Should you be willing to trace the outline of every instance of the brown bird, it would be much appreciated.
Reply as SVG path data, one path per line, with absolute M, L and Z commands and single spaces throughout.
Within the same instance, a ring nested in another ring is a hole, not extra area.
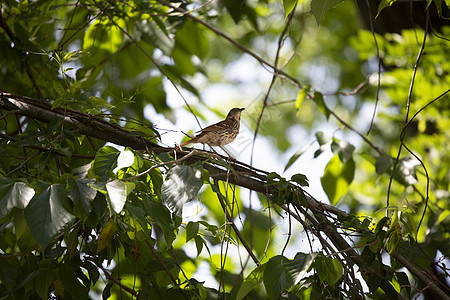
M 195 143 L 200 143 L 207 144 L 210 146 L 219 146 L 223 150 L 230 156 L 222 147 L 223 146 L 230 143 L 235 139 L 239 132 L 241 112 L 245 109 L 243 108 L 232 108 L 229 112 L 225 120 L 222 121 L 204 128 L 198 132 L 201 132 L 193 138 L 181 144 L 176 148 L 180 148 L 188 144 Z

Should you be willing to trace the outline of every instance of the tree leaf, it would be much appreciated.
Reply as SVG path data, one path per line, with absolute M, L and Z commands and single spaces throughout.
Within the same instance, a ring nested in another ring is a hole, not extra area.
M 58 272 L 58 278 L 62 283 L 64 287 L 66 296 L 70 296 L 74 299 L 88 299 L 88 289 L 83 285 L 80 282 L 75 274 L 75 270 L 69 265 L 65 263 L 59 265 Z
M 74 205 L 74 211 L 75 215 L 84 221 L 87 219 L 92 208 L 92 204 L 97 192 L 88 185 L 94 182 L 90 179 L 77 179 L 69 178 L 66 188 L 67 196 L 73 201 Z
M 163 184 L 161 190 L 161 196 L 163 200 L 176 214 L 181 215 L 183 205 L 196 197 L 203 184 L 202 177 L 202 172 L 198 169 L 196 170 L 189 166 L 185 165 L 176 165 L 168 171 L 165 182 Z
M 106 183 L 106 189 L 108 193 L 106 198 L 108 203 L 110 207 L 110 212 L 114 211 L 116 213 L 120 213 L 124 206 L 128 195 L 135 187 L 135 183 L 127 181 L 123 181 L 115 179 Z
M 98 253 L 106 247 L 112 239 L 118 228 L 117 224 L 113 218 L 110 218 L 103 228 L 98 238 L 97 247 L 97 252 L 95 253 Z
M 405 186 L 409 186 L 417 183 L 418 182 L 416 174 L 417 167 L 421 165 L 419 161 L 416 159 L 412 157 L 408 156 L 399 160 L 399 163 L 398 163 L 394 173 L 394 178 L 400 183 Z
M 301 186 L 309 186 L 308 180 L 306 176 L 303 174 L 295 174 L 291 177 L 291 181 L 293 181 L 297 183 Z
M 69 205 L 64 190 L 64 186 L 60 184 L 55 184 L 49 186 L 40 194 L 34 196 L 25 210 L 25 217 L 33 236 L 40 245 L 45 248 L 49 241 L 61 231 L 66 225 L 74 219 L 74 216 L 69 213 L 66 209 Z
M 199 227 L 199 223 L 197 222 L 193 222 L 191 221 L 187 224 L 186 229 L 186 242 L 187 242 L 191 239 L 195 238 L 198 234 Z
M 314 266 L 321 282 L 325 281 L 331 285 L 335 283 L 342 277 L 343 273 L 343 267 L 338 259 L 334 259 L 321 255 L 316 257 L 314 261 Z
M 325 169 L 324 174 L 321 179 L 322 186 L 328 197 L 332 205 L 336 204 L 342 196 L 346 194 L 350 185 L 353 180 L 355 169 L 355 163 L 353 159 L 349 159 L 346 163 L 342 164 L 337 153 L 335 155 L 328 163 Z
M 117 158 L 117 163 L 116 168 L 114 168 L 113 172 L 116 173 L 121 169 L 127 167 L 131 166 L 134 163 L 135 159 L 133 152 L 128 150 L 122 150 L 124 151 L 120 151 L 120 153 L 118 157 Z
M 308 150 L 311 145 L 305 144 L 296 151 L 291 157 L 285 167 L 284 171 L 285 171 L 291 166 L 295 163 L 295 162 L 302 154 Z
M 169 246 L 176 238 L 175 231 L 176 227 L 169 210 L 157 199 L 148 194 L 143 194 L 142 197 L 143 205 L 146 212 L 154 222 L 156 222 L 163 231 L 166 242 Z
M 266 264 L 263 275 L 264 283 L 267 293 L 271 299 L 276 299 L 285 290 L 299 282 L 301 278 L 306 272 L 313 260 L 313 256 L 302 253 L 298 253 L 293 260 L 287 259 L 286 257 L 279 255 L 272 257 Z
M 336 140 L 338 139 L 333 138 L 333 141 L 331 145 L 331 149 L 333 152 L 338 154 L 340 159 L 342 163 L 346 163 L 347 161 L 353 157 L 353 153 L 355 149 L 355 147 L 349 143 L 345 141 L 341 140 Z
M 298 116 L 300 112 L 300 108 L 308 93 L 310 89 L 310 86 L 306 86 L 300 90 L 298 94 L 295 102 L 296 112 L 296 116 Z M 295 4 L 297 1 L 295 0 Z
M 198 257 L 201 253 L 203 246 L 204 244 L 205 246 L 207 245 L 206 242 L 201 236 L 198 235 L 194 237 L 195 244 L 196 244 L 197 251 L 197 255 Z M 209 250 L 208 251 L 209 253 Z
M 395 0 L 381 0 L 381 1 L 378 7 L 378 11 L 376 16 L 375 19 L 379 16 L 380 12 L 385 8 L 390 6 L 395 2 L 397 1 Z
M 313 262 L 318 253 L 311 253 L 307 254 L 299 252 L 295 255 L 295 256 L 293 260 L 288 262 L 286 265 L 286 269 L 287 271 L 294 280 L 293 285 L 295 285 L 299 283 L 302 278 L 306 275 L 307 271 Z
M 376 173 L 379 175 L 383 174 L 386 171 L 391 168 L 392 164 L 392 158 L 386 155 L 382 155 L 377 158 L 375 163 Z
M 248 293 L 262 283 L 264 271 L 266 267 L 266 264 L 262 264 L 254 269 L 244 280 L 237 294 L 236 299 L 236 300 L 240 300 L 244 298 Z
M 107 181 L 107 179 L 113 176 L 113 171 L 117 164 L 117 159 L 120 155 L 120 151 L 112 146 L 106 146 L 97 151 L 96 156 L 92 164 L 92 168 L 95 174 L 100 176 L 103 181 Z
M 318 25 L 320 25 L 320 23 L 325 13 L 329 10 L 333 8 L 342 2 L 344 0 L 312 0 L 311 3 L 311 10 L 315 18 Z
M 5 216 L 15 207 L 22 209 L 26 207 L 35 194 L 35 191 L 23 182 L 16 182 L 9 178 L 0 178 L 0 218 Z
M 285 21 L 287 17 L 291 12 L 292 12 L 295 7 L 297 3 L 297 0 L 283 0 L 283 6 L 285 13 Z

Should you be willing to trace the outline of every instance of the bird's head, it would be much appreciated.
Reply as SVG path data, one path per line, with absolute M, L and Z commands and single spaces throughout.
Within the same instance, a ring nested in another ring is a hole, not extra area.
M 240 120 L 241 112 L 246 109 L 244 108 L 234 108 L 230 110 L 226 118 L 227 119 L 234 119 L 238 121 Z

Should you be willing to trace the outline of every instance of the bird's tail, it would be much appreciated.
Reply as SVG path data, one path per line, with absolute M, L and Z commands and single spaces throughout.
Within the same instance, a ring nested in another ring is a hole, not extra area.
M 182 147 L 191 143 L 195 143 L 196 142 L 196 138 L 194 138 L 189 140 L 185 142 L 184 142 L 176 147 L 175 150 L 178 150 L 182 148 Z

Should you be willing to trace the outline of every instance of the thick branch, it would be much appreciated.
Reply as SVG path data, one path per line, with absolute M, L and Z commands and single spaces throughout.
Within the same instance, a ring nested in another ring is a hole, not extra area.
M 174 149 L 160 146 L 142 137 L 131 136 L 127 130 L 94 116 L 71 110 L 59 108 L 52 110 L 50 104 L 22 96 L 0 92 L 0 109 L 48 123 L 55 118 L 62 118 L 66 122 L 73 124 L 79 133 L 119 145 L 131 147 L 136 150 L 144 150 L 156 153 L 173 153 Z M 228 182 L 263 194 L 270 198 L 276 191 L 273 186 L 268 186 L 267 172 L 256 169 L 241 162 L 228 162 L 235 172 L 228 173 L 223 163 L 209 156 L 203 155 L 201 151 L 194 154 L 183 151 L 176 151 L 176 157 L 180 159 L 188 155 L 190 156 L 183 160 L 189 164 L 203 161 L 203 167 L 209 171 L 211 178 Z M 338 251 L 344 253 L 347 260 L 351 265 L 355 264 L 368 273 L 372 273 L 372 270 L 361 266 L 361 260 L 360 256 L 341 235 L 328 220 L 327 214 L 347 216 L 346 212 L 332 206 L 319 202 L 310 195 L 306 194 L 306 204 L 295 203 L 301 205 L 310 210 L 317 221 L 318 229 L 327 235 Z M 443 291 L 431 280 L 429 275 L 417 269 L 398 253 L 394 253 L 394 257 L 413 273 L 427 283 L 430 289 L 441 295 Z M 293 190 L 297 189 L 301 191 L 299 186 L 290 186 Z

